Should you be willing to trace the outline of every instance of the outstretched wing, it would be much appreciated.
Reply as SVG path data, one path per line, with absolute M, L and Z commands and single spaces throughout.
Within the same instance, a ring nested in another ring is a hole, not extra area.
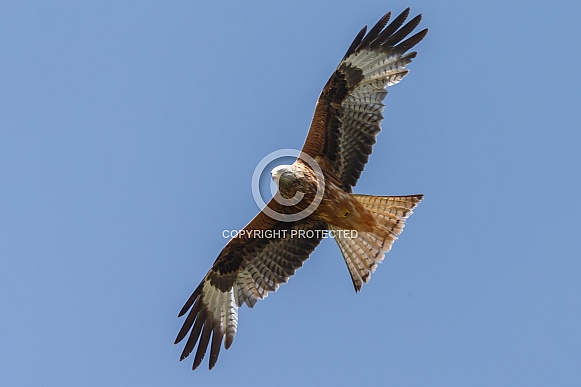
M 427 32 L 427 28 L 404 40 L 416 27 L 422 18 L 420 14 L 403 26 L 409 14 L 409 7 L 387 26 L 391 13 L 387 13 L 366 35 L 366 26 L 362 29 L 353 42 L 338 67 L 325 86 L 318 100 L 312 123 L 302 151 L 312 157 L 323 156 L 332 167 L 344 190 L 349 192 L 356 183 L 372 151 L 372 147 L 380 130 L 380 124 L 383 118 L 384 99 L 387 94 L 386 87 L 396 84 L 408 73 L 406 67 L 416 55 L 416 52 L 405 53 L 422 40 Z
M 308 219 L 295 222 L 282 222 L 274 220 L 261 211 L 244 229 L 236 238 L 231 239 L 220 254 L 210 270 L 179 313 L 179 317 L 189 313 L 176 339 L 176 345 L 190 333 L 180 360 L 187 358 L 196 345 L 198 345 L 192 369 L 198 368 L 210 344 L 210 353 L 209 368 L 212 369 L 217 360 L 223 338 L 225 337 L 224 347 L 228 349 L 232 343 L 237 329 L 238 314 L 237 309 L 244 303 L 251 307 L 260 299 L 277 290 L 279 285 L 286 282 L 304 262 L 319 243 L 327 227 L 325 223 L 312 221 Z M 272 200 L 267 206 L 280 213 L 282 209 L 276 201 Z

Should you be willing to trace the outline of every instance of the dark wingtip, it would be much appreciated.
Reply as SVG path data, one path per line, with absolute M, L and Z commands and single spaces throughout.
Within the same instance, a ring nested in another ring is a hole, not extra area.
M 391 11 L 389 11 L 381 18 L 369 32 L 365 37 L 361 43 L 364 46 L 368 45 L 378 36 L 388 23 L 391 16 Z
M 195 370 L 201 363 L 206 353 L 208 345 L 212 330 L 208 324 L 204 324 L 200 338 L 198 344 L 198 348 L 196 352 L 192 370 Z
M 179 318 L 185 315 L 191 307 L 194 301 L 195 301 L 195 297 L 192 295 L 184 305 L 178 314 L 177 318 L 178 317 Z M 197 295 L 196 296 L 197 298 Z
M 367 30 L 367 26 L 364 26 L 359 32 L 349 47 L 343 58 L 344 59 L 351 55 L 357 48 L 361 42 L 364 37 Z
M 209 362 L 209 370 L 212 370 L 217 362 L 218 358 L 217 356 L 211 356 Z
M 200 347 L 198 347 L 198 350 L 194 359 L 192 370 L 196 370 L 202 362 L 203 359 L 205 354 L 205 350 L 203 350 L 200 354 Z
M 190 355 L 191 351 L 192 350 L 187 350 L 185 347 L 180 356 L 180 361 L 184 360 L 185 359 Z
M 212 337 L 210 352 L 209 365 L 209 369 L 211 370 L 217 362 L 223 338 L 223 335 L 220 330 L 219 325 L 216 325 L 213 330 Z
M 202 281 L 194 291 L 190 297 L 188 299 L 180 311 L 178 315 L 178 318 L 183 316 L 192 306 L 200 294 L 202 293 L 203 285 L 205 281 Z
M 389 21 L 391 17 L 391 11 L 388 11 L 380 20 L 377 24 L 380 25 L 380 23 L 384 26 L 380 27 L 383 29 L 383 28 Z
M 228 350 L 232 344 L 234 339 L 234 337 L 230 335 L 226 335 L 226 338 L 224 344 L 225 349 Z
M 403 24 L 408 17 L 412 8 L 408 7 L 398 15 L 394 21 L 395 23 L 395 20 L 399 20 L 400 22 L 400 27 L 402 23 Z
M 174 346 L 175 345 L 181 342 L 185 337 L 187 333 L 182 333 L 182 332 L 184 329 L 183 325 L 182 328 L 178 334 L 174 342 Z M 189 329 L 188 330 L 189 332 Z
M 422 41 L 428 32 L 427 28 L 424 29 L 404 41 L 400 43 L 396 46 L 396 50 L 400 52 L 404 52 L 412 48 L 421 41 Z

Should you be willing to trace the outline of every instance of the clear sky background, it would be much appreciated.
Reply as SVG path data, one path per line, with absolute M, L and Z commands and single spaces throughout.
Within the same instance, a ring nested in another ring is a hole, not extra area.
M 408 386 L 578 386 L 581 382 L 581 263 L 579 198 L 581 194 L 581 94 L 580 5 L 578 1 L 325 1 L 266 1 L 166 2 L 10 1 L 0 5 L 0 386 L 264 386 L 331 385 Z M 185 300 L 199 283 L 226 242 L 221 230 L 242 228 L 257 212 L 249 184 L 255 165 L 268 153 L 283 148 L 299 148 L 304 140 L 318 94 L 361 26 L 374 24 L 388 9 L 398 13 L 408 6 L 424 16 L 421 26 L 431 28 L 406 79 L 389 91 L 382 133 L 355 192 L 387 195 L 422 193 L 426 195 L 400 238 L 363 291 L 356 295 L 335 241 L 325 240 L 289 283 L 251 309 L 241 307 L 238 333 L 231 349 L 222 352 L 215 370 L 207 371 L 207 358 L 197 372 L 191 372 L 191 360 L 178 362 L 182 346 L 172 345 L 183 320 L 176 317 Z

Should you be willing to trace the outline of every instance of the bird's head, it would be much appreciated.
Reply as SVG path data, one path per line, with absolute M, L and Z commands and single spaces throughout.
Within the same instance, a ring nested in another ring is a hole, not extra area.
M 275 182 L 278 188 L 280 181 L 280 180 L 283 175 L 286 177 L 290 178 L 294 178 L 294 174 L 291 165 L 282 165 L 275 167 L 271 172 L 271 176 L 274 182 Z

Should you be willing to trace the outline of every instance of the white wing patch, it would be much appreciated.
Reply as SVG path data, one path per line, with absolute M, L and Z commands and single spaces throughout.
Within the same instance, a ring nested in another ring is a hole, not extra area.
M 232 342 L 236 333 L 238 321 L 238 307 L 235 301 L 233 289 L 227 292 L 223 292 L 211 285 L 210 281 L 208 280 L 204 282 L 203 289 L 203 299 L 208 311 L 219 325 L 213 328 L 218 328 L 221 334 L 226 336 L 226 349 L 230 346 L 227 344 Z

